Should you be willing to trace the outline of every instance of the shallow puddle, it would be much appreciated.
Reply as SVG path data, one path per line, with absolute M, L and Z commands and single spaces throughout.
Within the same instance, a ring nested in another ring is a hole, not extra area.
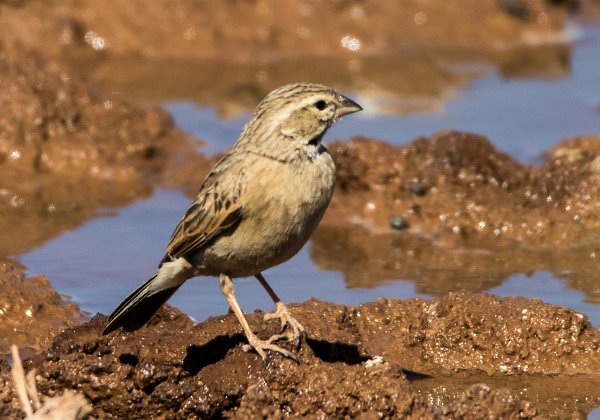
M 191 201 L 180 192 L 171 190 L 159 190 L 152 198 L 140 201 L 114 215 L 98 218 L 87 223 L 79 229 L 64 234 L 20 258 L 30 273 L 43 273 L 49 278 L 56 289 L 71 296 L 83 309 L 93 313 L 98 312 L 107 314 L 140 283 L 152 274 L 161 258 L 173 228 Z M 310 243 L 297 256 L 287 263 L 266 271 L 265 275 L 282 299 L 287 302 L 302 302 L 312 297 L 351 305 L 369 301 L 381 296 L 404 298 L 428 295 L 416 293 L 414 284 L 409 281 L 397 281 L 379 285 L 369 289 L 361 288 L 347 288 L 342 273 L 318 269 L 309 257 Z M 211 316 L 225 314 L 229 308 L 220 291 L 217 278 L 197 278 L 187 282 L 169 302 L 199 321 Z M 238 279 L 236 283 L 236 290 L 242 306 L 248 313 L 257 308 L 267 311 L 273 310 L 273 304 L 257 281 L 253 279 Z
M 559 70 L 535 71 L 530 75 L 524 69 L 497 73 L 483 66 L 485 74 L 431 112 L 405 115 L 388 115 L 380 105 L 381 99 L 358 95 L 356 99 L 365 106 L 366 111 L 335 126 L 328 135 L 329 140 L 360 134 L 399 143 L 446 128 L 477 132 L 488 136 L 497 147 L 526 162 L 534 162 L 542 152 L 564 137 L 600 132 L 600 97 L 596 86 L 600 86 L 600 28 L 589 27 L 584 29 Z M 500 295 L 522 295 L 573 308 L 589 315 L 593 325 L 600 327 L 600 287 L 594 284 L 595 250 L 585 249 L 567 251 L 569 264 L 543 264 L 544 257 L 552 261 L 564 254 L 539 256 L 530 263 L 513 264 L 514 255 L 501 256 L 499 264 L 489 264 L 489 255 L 464 250 L 461 258 L 432 267 L 428 260 L 405 262 L 406 245 L 391 245 L 373 255 L 391 268 L 378 272 L 381 261 L 367 260 L 359 267 L 341 262 L 318 242 L 310 242 L 294 260 L 265 272 L 284 302 L 302 302 L 312 297 L 347 304 L 366 302 L 380 296 L 404 298 L 436 296 L 451 290 L 487 291 Z M 153 273 L 174 227 L 191 200 L 178 191 L 159 190 L 151 197 L 88 222 L 79 228 L 61 235 L 19 258 L 32 274 L 45 273 L 59 292 L 69 295 L 87 311 L 109 313 L 131 291 Z M 195 105 L 191 98 L 182 97 L 165 105 L 181 128 L 210 141 L 201 151 L 211 154 L 227 149 L 233 142 L 248 116 L 244 115 L 228 120 L 219 119 L 214 108 Z M 216 279 L 191 280 L 169 301 L 198 320 L 227 312 L 227 305 L 220 293 Z M 269 311 L 273 305 L 254 279 L 239 279 L 237 289 L 242 306 L 247 312 L 257 308 Z M 377 237 L 369 246 L 380 246 Z M 392 102 L 401 103 L 403 99 L 395 97 Z M 443 252 L 427 247 L 431 253 Z
M 600 132 L 600 91 L 594 87 L 600 85 L 600 27 L 587 27 L 577 30 L 579 37 L 570 49 L 557 45 L 555 54 L 564 53 L 563 62 L 549 61 L 542 68 L 523 69 L 529 62 L 517 63 L 512 71 L 476 62 L 471 64 L 471 74 L 482 75 L 473 79 L 463 90 L 454 88 L 441 96 L 419 96 L 420 107 L 411 107 L 415 97 L 403 97 L 391 92 L 354 93 L 353 97 L 366 109 L 334 126 L 327 133 L 327 139 L 345 139 L 357 135 L 380 139 L 396 144 L 407 143 L 420 136 L 428 136 L 440 130 L 450 129 L 481 134 L 489 138 L 499 150 L 507 152 L 525 164 L 538 161 L 541 154 L 564 138 Z M 223 121 L 217 118 L 215 109 L 185 101 L 168 102 L 165 107 L 174 117 L 181 128 L 211 142 L 206 149 L 206 154 L 224 150 L 232 145 L 248 115 Z M 457 71 L 470 67 L 463 63 Z M 534 61 L 531 50 L 526 57 Z
M 411 384 L 416 392 L 431 402 L 442 406 L 447 405 L 457 400 L 464 391 L 474 384 L 484 383 L 491 388 L 508 388 L 515 395 L 527 401 L 537 401 L 539 405 L 543 407 L 545 415 L 549 418 L 585 418 L 594 419 L 599 413 L 591 408 L 597 406 L 600 401 L 597 391 L 599 384 L 597 378 L 581 375 L 573 377 L 557 377 L 549 375 L 536 375 L 496 378 L 479 375 L 464 375 L 460 373 L 452 377 L 435 377 L 412 380 Z M 579 396 L 574 400 L 573 395 Z

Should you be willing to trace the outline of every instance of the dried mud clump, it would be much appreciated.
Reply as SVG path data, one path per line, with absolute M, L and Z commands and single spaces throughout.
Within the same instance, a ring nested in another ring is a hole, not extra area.
M 4 262 L 0 264 L 0 355 L 7 354 L 11 343 L 20 346 L 22 351 L 28 354 L 33 352 L 38 353 L 48 348 L 56 334 L 85 320 L 76 304 L 65 302 L 61 297 L 52 287 L 45 276 L 26 277 L 22 271 L 12 263 Z
M 93 416 L 113 418 L 139 416 L 190 417 L 230 417 L 234 418 L 296 416 L 354 417 L 365 414 L 389 417 L 475 418 L 482 413 L 494 418 L 531 418 L 544 413 L 534 407 L 549 410 L 545 400 L 529 403 L 516 397 L 509 391 L 478 385 L 470 387 L 476 377 L 481 382 L 502 378 L 502 388 L 510 386 L 510 378 L 541 373 L 556 375 L 564 381 L 576 374 L 579 381 L 600 374 L 597 344 L 600 336 L 583 315 L 566 309 L 523 298 L 496 298 L 487 295 L 452 294 L 431 302 L 415 299 L 403 301 L 382 299 L 353 308 L 313 300 L 292 307 L 292 313 L 307 327 L 308 335 L 299 352 L 300 364 L 270 354 L 265 365 L 256 354 L 243 352 L 241 344 L 245 341 L 235 317 L 231 314 L 196 324 L 184 315 L 169 307 L 163 308 L 145 328 L 133 333 L 118 333 L 100 336 L 107 319 L 99 314 L 89 322 L 60 334 L 46 353 L 25 363 L 25 369 L 37 369 L 39 392 L 50 397 L 69 389 L 77 389 L 93 404 Z M 465 386 L 456 392 L 452 400 L 437 407 L 422 389 L 416 394 L 414 385 L 458 373 L 465 375 Z M 250 324 L 265 337 L 277 331 L 275 323 L 261 323 L 262 314 L 249 315 Z M 9 394 L 2 415 L 11 415 L 16 406 L 15 395 Z M 7 381 L 6 367 L 2 364 L 0 377 Z M 589 395 L 590 400 L 599 399 L 600 395 Z
M 546 245 L 564 243 L 590 243 L 597 240 L 600 230 L 600 220 L 596 211 L 600 198 L 600 176 L 597 149 L 583 139 L 567 142 L 560 148 L 555 149 L 549 159 L 539 167 L 523 165 L 503 153 L 497 151 L 484 136 L 450 131 L 436 134 L 429 138 L 420 138 L 405 146 L 393 146 L 374 140 L 356 138 L 346 143 L 334 143 L 330 148 L 338 169 L 338 189 L 324 223 L 328 224 L 359 223 L 376 233 L 389 232 L 398 225 L 395 220 L 402 220 L 402 229 L 435 239 L 439 243 L 470 243 L 487 247 L 505 246 L 511 244 Z
M 64 229 L 75 226 L 93 215 L 96 208 L 123 205 L 135 198 L 151 193 L 153 179 L 178 155 L 189 155 L 191 147 L 166 113 L 158 109 L 141 109 L 117 98 L 100 96 L 58 64 L 41 60 L 36 54 L 0 44 L 0 145 L 0 228 L 5 239 L 0 248 L 0 255 L 10 255 L 23 252 Z

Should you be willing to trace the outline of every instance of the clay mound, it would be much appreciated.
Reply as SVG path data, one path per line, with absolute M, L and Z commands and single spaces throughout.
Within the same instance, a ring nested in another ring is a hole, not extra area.
M 457 392 L 454 401 L 437 408 L 423 393 L 414 393 L 413 383 L 468 372 L 482 379 L 509 378 L 510 374 L 541 373 L 570 377 L 575 374 L 596 378 L 600 372 L 598 353 L 599 331 L 591 328 L 585 316 L 566 309 L 523 298 L 497 298 L 487 295 L 452 294 L 432 302 L 416 299 L 403 301 L 383 299 L 354 308 L 312 300 L 292 307 L 293 315 L 307 327 L 308 338 L 299 351 L 300 365 L 272 354 L 265 365 L 255 353 L 243 353 L 241 344 L 245 341 L 234 315 L 229 315 L 194 324 L 187 316 L 169 307 L 162 309 L 146 327 L 134 333 L 118 333 L 100 336 L 107 319 L 99 314 L 89 322 L 57 336 L 52 347 L 42 356 L 25 364 L 26 370 L 37 368 L 40 392 L 51 397 L 67 389 L 78 389 L 94 405 L 94 416 L 114 418 L 158 416 L 175 417 L 201 416 L 252 417 L 259 415 L 273 418 L 283 415 L 352 417 L 365 413 L 387 416 L 472 418 L 477 413 L 488 413 L 492 416 L 531 417 L 538 413 L 532 405 L 516 398 L 508 391 L 493 391 L 481 386 Z M 249 316 L 249 322 L 264 339 L 277 331 L 275 323 L 261 324 L 261 313 Z M 2 414 L 9 415 L 17 402 L 9 400 Z
M 420 138 L 406 145 L 394 146 L 375 140 L 355 138 L 348 142 L 334 142 L 330 148 L 338 170 L 338 189 L 323 223 L 332 225 L 361 224 L 375 233 L 391 232 L 391 226 L 432 238 L 440 243 L 469 244 L 487 248 L 505 247 L 517 243 L 528 245 L 543 246 L 571 243 L 582 244 L 595 242 L 600 229 L 600 219 L 597 214 L 596 203 L 600 202 L 600 173 L 597 150 L 590 141 L 578 140 L 568 141 L 540 167 L 524 165 L 496 150 L 486 137 L 447 130 L 427 138 Z
M 12 263 L 2 262 L 0 266 L 0 356 L 8 353 L 9 345 L 14 344 L 20 346 L 23 354 L 39 353 L 49 347 L 55 335 L 67 328 L 78 324 L 87 319 L 80 311 L 76 304 L 64 301 L 62 297 L 54 290 L 45 276 L 26 277 L 22 271 Z
M 154 184 L 165 169 L 193 157 L 198 171 L 202 172 L 207 161 L 197 154 L 168 114 L 159 109 L 145 109 L 130 104 L 116 97 L 99 95 L 59 64 L 42 60 L 35 54 L 18 47 L 9 47 L 0 43 L 0 107 L 3 111 L 0 117 L 0 176 L 3 180 L 0 196 L 0 228 L 5 238 L 12 238 L 1 243 L 0 255 L 12 255 L 23 252 L 65 229 L 70 228 L 93 216 L 96 209 L 124 205 L 136 198 L 150 194 Z

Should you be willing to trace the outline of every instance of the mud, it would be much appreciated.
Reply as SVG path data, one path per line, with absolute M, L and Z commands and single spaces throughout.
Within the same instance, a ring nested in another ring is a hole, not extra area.
M 568 289 L 583 291 L 586 302 L 600 304 L 600 292 L 597 286 L 597 258 L 600 250 L 596 242 L 579 246 L 567 243 L 559 247 L 526 247 L 520 246 L 497 249 L 474 248 L 466 246 L 440 246 L 425 237 L 404 232 L 392 232 L 384 234 L 376 234 L 360 226 L 321 226 L 313 236 L 310 245 L 310 259 L 321 269 L 343 272 L 347 288 L 371 288 L 398 279 L 409 280 L 414 283 L 416 292 L 439 297 L 452 291 L 482 292 L 501 285 L 512 276 L 523 273 L 550 272 L 554 278 L 563 280 Z
M 486 72 L 480 63 L 487 63 L 505 77 L 556 76 L 566 74 L 570 68 L 568 42 L 571 36 L 565 25 L 568 16 L 591 17 L 600 9 L 594 2 L 527 0 L 519 1 L 471 0 L 457 4 L 410 0 L 400 8 L 393 2 L 355 1 L 330 3 L 295 1 L 282 7 L 275 1 L 218 3 L 191 1 L 145 3 L 133 0 L 126 5 L 90 0 L 82 1 L 57 0 L 43 5 L 29 1 L 0 3 L 0 39 L 35 50 L 47 58 L 58 58 L 107 91 L 116 91 L 130 99 L 156 102 L 191 97 L 200 104 L 216 107 L 221 116 L 234 116 L 250 110 L 271 90 L 283 84 L 300 80 L 316 81 L 358 94 L 381 112 L 398 114 L 436 110 L 455 91 Z
M 338 188 L 322 225 L 359 224 L 374 233 L 388 233 L 398 229 L 430 239 L 439 246 L 470 246 L 495 249 L 517 245 L 542 247 L 593 244 L 597 242 L 600 224 L 596 209 L 600 199 L 600 180 L 597 155 L 593 141 L 574 140 L 565 142 L 540 166 L 523 165 L 507 155 L 497 151 L 487 139 L 478 135 L 450 131 L 436 134 L 429 138 L 420 138 L 405 146 L 393 146 L 379 141 L 360 138 L 332 144 L 330 148 L 338 169 Z
M 377 270 L 377 258 L 369 258 L 369 249 L 383 256 L 387 252 L 397 252 L 401 244 L 408 256 L 422 261 L 425 253 L 434 252 L 424 249 L 418 253 L 409 250 L 426 247 L 458 256 L 467 249 L 497 253 L 499 264 L 505 259 L 518 258 L 514 246 L 527 250 L 529 257 L 516 266 L 542 267 L 558 272 L 584 261 L 589 256 L 593 261 L 600 232 L 600 218 L 596 212 L 600 202 L 600 149 L 597 145 L 598 135 L 565 140 L 547 152 L 545 161 L 540 165 L 524 165 L 508 155 L 498 151 L 488 139 L 480 135 L 451 131 L 445 131 L 398 146 L 376 140 L 359 137 L 346 141 L 331 142 L 328 146 L 337 166 L 336 192 L 315 237 L 314 258 L 332 262 L 326 268 L 340 266 L 334 261 L 347 260 L 352 266 L 352 273 L 359 275 L 357 254 L 362 255 L 361 261 L 371 261 L 365 269 L 371 274 Z M 178 176 L 165 176 L 170 185 L 183 185 L 192 197 L 205 176 L 205 171 L 194 171 L 193 163 Z M 540 261 L 553 254 L 564 256 L 560 261 Z M 388 254 L 385 264 L 394 264 L 397 259 Z M 580 249 L 590 249 L 583 258 Z M 581 259 L 574 264 L 570 260 Z
M 312 300 L 292 307 L 293 315 L 307 327 L 308 337 L 299 351 L 300 365 L 271 354 L 265 365 L 256 354 L 243 352 L 241 328 L 232 314 L 195 324 L 183 314 L 169 307 L 161 310 L 148 326 L 134 333 L 117 333 L 104 337 L 99 335 L 107 319 L 99 314 L 89 322 L 59 334 L 47 352 L 28 361 L 24 368 L 37 370 L 39 392 L 51 396 L 64 389 L 76 389 L 92 402 L 96 416 L 113 418 L 159 416 L 168 418 L 192 416 L 247 417 L 263 416 L 273 418 L 285 415 L 318 416 L 385 416 L 474 418 L 486 412 L 493 417 L 569 416 L 589 411 L 600 402 L 599 330 L 591 328 L 586 316 L 567 309 L 523 298 L 498 298 L 483 294 L 452 293 L 433 301 L 413 299 L 403 301 L 382 299 L 354 308 Z M 264 338 L 276 332 L 276 323 L 263 323 L 261 312 L 249 316 L 251 326 Z M 3 415 L 14 415 L 17 403 L 12 395 L 6 397 Z M 564 386 L 563 391 L 541 392 L 549 384 L 559 382 Z M 441 385 L 449 387 L 443 398 L 439 396 Z M 5 364 L 2 369 L 3 380 L 7 381 L 7 368 Z M 489 382 L 491 387 L 469 385 Z M 571 392 L 569 402 L 565 403 L 565 392 Z
M 107 318 L 100 315 L 81 325 L 86 318 L 72 302 L 56 293 L 44 276 L 29 278 L 11 261 L 0 265 L 0 355 L 10 343 L 19 344 L 28 369 L 37 369 L 39 390 L 50 397 L 73 388 L 93 403 L 95 417 L 309 417 L 518 418 L 582 416 L 600 404 L 599 332 L 591 327 L 585 315 L 534 300 L 449 292 L 455 290 L 480 291 L 500 283 L 514 272 L 549 270 L 600 303 L 594 279 L 596 271 L 600 162 L 597 136 L 567 140 L 549 151 L 541 166 L 526 166 L 497 151 L 484 136 L 447 131 L 397 147 L 373 140 L 359 138 L 329 145 L 338 167 L 338 186 L 330 209 L 312 242 L 312 258 L 320 267 L 343 271 L 349 287 L 368 287 L 391 278 L 415 278 L 418 290 L 437 296 L 437 300 L 380 300 L 353 308 L 313 301 L 292 307 L 295 315 L 309 330 L 300 352 L 300 365 L 272 356 L 265 366 L 255 354 L 242 352 L 243 334 L 232 314 L 194 325 L 186 316 L 167 306 L 147 327 L 135 333 L 99 336 Z M 272 2 L 219 3 L 219 10 L 211 3 L 120 2 L 58 0 L 50 2 L 0 1 L 0 109 L 0 256 L 21 254 L 66 230 L 148 194 L 156 184 L 183 189 L 193 196 L 215 158 L 205 158 L 174 125 L 170 116 L 159 109 L 132 105 L 127 98 L 159 101 L 196 93 L 198 102 L 214 105 L 224 117 L 246 111 L 276 85 L 313 76 L 322 82 L 359 93 L 381 111 L 410 112 L 433 106 L 421 98 L 443 98 L 482 72 L 454 69 L 463 63 L 492 62 L 506 78 L 564 74 L 569 71 L 569 50 L 565 44 L 565 20 L 576 4 L 590 8 L 588 1 L 469 1 L 458 4 L 410 1 L 400 10 L 391 2 L 286 3 L 285 9 Z M 0 357 L 0 417 L 16 418 L 21 413 L 10 385 L 8 360 Z M 265 337 L 277 331 L 257 314 L 250 316 L 251 325 Z M 80 78 L 90 79 L 108 93 L 98 92 Z M 409 98 L 400 104 L 389 98 Z
M 113 96 L 100 95 L 60 64 L 43 60 L 34 53 L 0 45 L 0 123 L 0 229 L 4 236 L 0 244 L 0 255 L 12 255 L 24 252 L 65 230 L 101 213 L 98 209 L 125 205 L 138 197 L 150 195 L 154 183 L 166 169 L 196 154 L 183 133 L 175 127 L 170 116 L 158 108 L 140 108 Z M 202 157 L 194 156 L 196 164 L 202 165 Z
M 76 304 L 68 302 L 55 291 L 45 276 L 26 277 L 21 268 L 10 262 L 0 262 L 0 358 L 7 354 L 11 344 L 16 344 L 24 355 L 30 355 L 42 352 L 50 346 L 54 337 L 61 331 L 79 324 L 88 318 L 82 314 Z
M 209 1 L 181 0 L 175 5 L 167 1 L 157 1 L 149 5 L 142 1 L 109 4 L 95 0 L 77 1 L 57 0 L 44 5 L 31 1 L 3 2 L 1 38 L 33 47 L 48 46 L 46 54 L 56 56 L 88 50 L 101 54 L 121 56 L 141 55 L 185 60 L 215 58 L 242 60 L 268 59 L 279 56 L 304 55 L 322 56 L 381 53 L 400 49 L 435 45 L 465 48 L 500 47 L 534 41 L 556 39 L 561 36 L 567 15 L 577 4 L 590 2 L 529 0 L 520 1 L 468 0 L 457 4 L 407 0 L 400 9 L 394 2 L 358 1 L 324 3 L 313 1 L 289 1 L 284 8 L 276 1 L 256 1 L 215 4 Z

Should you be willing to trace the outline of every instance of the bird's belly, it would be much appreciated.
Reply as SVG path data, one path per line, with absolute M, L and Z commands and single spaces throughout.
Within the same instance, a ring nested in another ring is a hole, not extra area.
M 224 273 L 234 277 L 250 276 L 287 260 L 297 253 L 307 241 L 321 219 L 331 198 L 334 184 L 334 170 L 328 166 L 319 171 L 305 173 L 303 177 L 294 177 L 279 173 L 279 178 L 286 181 L 278 187 L 273 185 L 273 177 L 269 181 L 269 188 L 258 183 L 247 191 L 246 215 L 230 236 L 222 236 L 203 253 L 203 261 L 207 271 L 214 275 Z

